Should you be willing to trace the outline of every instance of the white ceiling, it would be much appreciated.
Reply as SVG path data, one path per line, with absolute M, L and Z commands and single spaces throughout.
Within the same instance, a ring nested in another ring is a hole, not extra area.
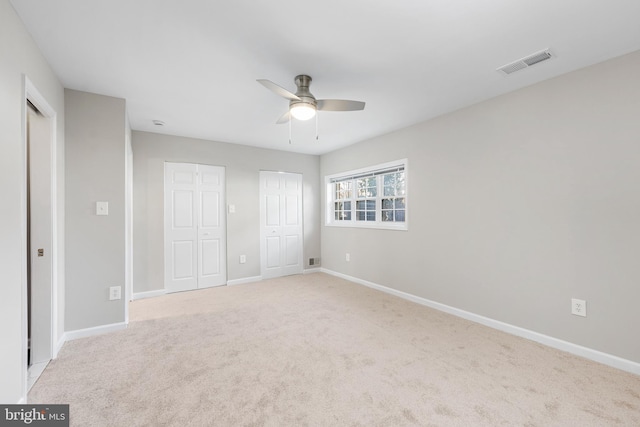
M 403 0 L 373 2 L 369 0 L 232 0 L 11 0 L 14 6 L 65 88 L 125 98 L 132 129 L 307 153 L 319 154 L 398 129 L 558 75 L 640 49 L 640 0 Z M 319 113 L 319 140 L 315 141 L 315 120 L 292 123 L 293 144 L 288 143 L 288 126 L 274 124 L 289 104 L 255 81 L 264 77 L 295 93 L 294 78 L 298 74 L 312 75 L 311 92 L 318 98 L 339 98 L 366 101 L 365 111 Z M 548 47 L 556 58 L 505 77 L 494 69 Z M 164 127 L 153 126 L 154 118 L 166 122 Z

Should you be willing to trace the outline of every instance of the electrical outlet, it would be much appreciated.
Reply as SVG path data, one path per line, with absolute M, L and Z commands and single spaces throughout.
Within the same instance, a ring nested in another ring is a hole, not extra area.
M 350 260 L 350 253 L 346 253 L 345 259 L 348 263 Z
M 586 317 L 587 313 L 586 308 L 586 302 L 587 301 L 573 298 L 571 300 L 571 314 L 579 316 Z
M 119 286 L 114 286 L 109 288 L 109 299 L 112 300 L 117 300 L 121 299 L 121 287 Z
M 239 259 L 239 263 L 241 264 L 245 264 L 246 262 L 246 255 L 242 254 L 244 255 L 240 255 Z

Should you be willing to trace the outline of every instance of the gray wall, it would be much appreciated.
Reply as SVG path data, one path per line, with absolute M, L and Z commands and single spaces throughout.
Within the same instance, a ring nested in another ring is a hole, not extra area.
M 125 153 L 126 143 L 125 100 L 66 89 L 65 94 L 66 138 L 66 245 L 66 330 L 70 331 L 117 323 L 125 321 Z M 109 216 L 96 216 L 96 201 L 108 201 Z M 121 286 L 123 299 L 109 301 L 109 290 L 110 286 Z
M 64 299 L 64 92 L 62 86 L 26 30 L 8 0 L 0 0 L 0 246 L 0 355 L 0 403 L 17 403 L 24 395 L 23 382 L 26 369 L 22 359 L 26 346 L 26 338 L 23 324 L 26 314 L 26 300 L 23 300 L 25 266 L 22 261 L 26 252 L 23 230 L 25 226 L 25 189 L 24 124 L 23 117 L 24 97 L 23 74 L 27 76 L 57 113 L 56 124 L 57 210 L 58 244 L 56 248 L 58 259 L 57 271 L 58 297 Z M 63 319 L 59 318 L 55 339 L 60 339 L 64 329 Z M 63 301 L 58 300 L 58 307 L 61 317 L 64 310 Z
M 375 138 L 321 157 L 322 176 L 406 157 L 409 161 L 409 232 L 322 227 L 322 260 L 325 268 L 369 281 L 640 363 L 640 339 L 635 331 L 640 323 L 640 261 L 640 51 L 514 92 L 387 135 Z M 588 318 L 570 315 L 570 298 L 586 299 Z M 345 262 L 345 252 L 351 252 L 351 262 Z
M 133 131 L 134 168 L 134 224 L 133 228 L 134 242 L 134 293 L 164 289 L 163 220 L 163 181 L 165 161 L 207 164 L 226 167 L 226 203 L 235 205 L 237 212 L 227 215 L 227 268 L 228 280 L 256 277 L 260 275 L 259 170 L 294 172 L 303 174 L 304 252 L 305 266 L 309 257 L 320 257 L 320 210 L 319 157 L 217 142 Z M 239 264 L 239 257 L 243 253 L 247 258 L 246 264 Z

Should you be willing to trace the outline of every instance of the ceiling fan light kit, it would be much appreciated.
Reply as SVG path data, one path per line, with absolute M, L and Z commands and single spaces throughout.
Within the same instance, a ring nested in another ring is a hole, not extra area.
M 293 118 L 303 121 L 308 120 L 315 116 L 316 112 L 316 108 L 313 104 L 302 102 L 301 102 L 290 105 L 290 113 Z

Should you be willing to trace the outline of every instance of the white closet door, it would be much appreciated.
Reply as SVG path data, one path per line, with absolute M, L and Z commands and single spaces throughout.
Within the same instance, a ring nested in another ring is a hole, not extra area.
M 226 284 L 226 244 L 224 198 L 225 179 L 224 168 L 204 165 L 198 165 L 199 222 L 198 231 L 198 288 L 217 286 Z
M 165 163 L 165 288 L 168 293 L 226 284 L 226 242 L 224 214 L 224 168 L 204 165 L 172 163 Z
M 303 273 L 303 267 L 302 179 L 300 174 L 274 172 L 260 172 L 261 253 L 261 274 L 263 278 L 270 278 Z

